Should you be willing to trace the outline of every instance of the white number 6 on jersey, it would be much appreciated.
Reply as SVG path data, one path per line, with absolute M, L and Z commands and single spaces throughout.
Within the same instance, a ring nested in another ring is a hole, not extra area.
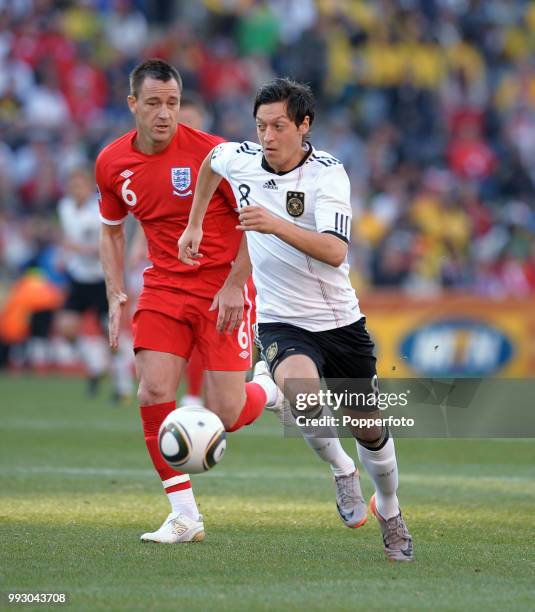
M 247 349 L 249 345 L 249 337 L 245 329 L 246 322 L 242 321 L 238 331 L 237 338 L 240 348 L 245 349 Z
M 123 182 L 121 193 L 123 199 L 126 204 L 130 206 L 134 206 L 137 202 L 137 196 L 133 190 L 127 189 L 131 182 L 131 179 L 128 179 Z

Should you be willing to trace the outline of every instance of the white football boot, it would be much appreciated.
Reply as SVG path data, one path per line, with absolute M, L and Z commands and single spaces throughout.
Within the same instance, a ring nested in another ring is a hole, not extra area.
M 204 527 L 202 520 L 202 515 L 199 516 L 199 520 L 196 521 L 181 513 L 171 512 L 158 530 L 154 532 L 145 533 L 139 538 L 143 542 L 152 542 L 169 544 L 180 543 L 198 542 L 203 540 L 205 536 Z
M 285 398 L 282 392 L 273 380 L 273 378 L 265 361 L 260 360 L 255 364 L 252 381 L 260 385 L 265 391 L 268 398 L 276 398 L 267 402 L 265 406 L 266 410 L 276 413 L 280 418 L 284 414 Z
M 346 526 L 350 528 L 358 528 L 365 524 L 368 518 L 367 507 L 361 491 L 359 472 L 356 470 L 352 474 L 335 477 L 336 491 L 336 503 L 338 512 L 341 519 Z
M 370 500 L 370 509 L 377 519 L 381 529 L 384 546 L 384 551 L 390 561 L 405 562 L 413 561 L 414 558 L 412 538 L 409 532 L 402 516 L 401 511 L 395 516 L 387 520 L 382 517 L 377 510 L 376 503 L 375 494 L 373 494 Z

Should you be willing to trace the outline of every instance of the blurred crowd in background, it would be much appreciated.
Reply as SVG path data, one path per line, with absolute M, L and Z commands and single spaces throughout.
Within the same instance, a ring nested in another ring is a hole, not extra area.
M 93 0 L 0 0 L 0 262 L 2 281 L 8 285 L 30 266 L 39 266 L 61 283 L 60 243 L 55 214 L 70 171 L 81 166 L 91 166 L 101 147 L 133 126 L 126 104 L 129 71 L 142 59 L 159 56 L 178 66 L 186 90 L 198 95 L 209 114 L 205 128 L 232 140 L 256 139 L 251 109 L 256 87 L 276 75 L 287 76 L 310 83 L 319 103 L 311 141 L 342 160 L 352 180 L 354 219 L 351 259 L 356 289 L 396 288 L 424 296 L 450 289 L 496 298 L 526 296 L 535 290 L 535 2 L 516 0 Z

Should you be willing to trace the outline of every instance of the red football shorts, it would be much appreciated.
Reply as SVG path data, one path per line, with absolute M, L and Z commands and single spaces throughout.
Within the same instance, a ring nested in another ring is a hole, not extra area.
M 219 333 L 216 329 L 218 310 L 209 311 L 212 300 L 193 296 L 185 292 L 175 292 L 162 289 L 144 288 L 133 321 L 134 350 L 146 349 L 174 354 L 188 360 L 195 345 L 198 349 L 202 359 L 204 369 L 220 371 L 246 371 L 251 367 L 252 339 L 252 326 L 255 321 L 254 298 L 250 282 L 244 293 L 244 318 L 239 328 L 231 333 Z

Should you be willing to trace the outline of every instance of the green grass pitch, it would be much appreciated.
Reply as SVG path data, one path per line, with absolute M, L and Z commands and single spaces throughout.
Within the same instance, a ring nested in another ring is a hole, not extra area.
M 71 610 L 431 610 L 527 610 L 535 607 L 535 440 L 399 440 L 397 444 L 400 473 L 400 501 L 415 542 L 415 563 L 395 565 L 386 560 L 374 518 L 355 532 L 344 527 L 337 516 L 330 472 L 299 439 L 284 439 L 275 416 L 268 414 L 253 426 L 230 436 L 224 462 L 208 474 L 193 477 L 194 490 L 205 519 L 207 538 L 198 544 L 168 546 L 138 543 L 139 533 L 159 527 L 169 508 L 145 450 L 137 407 L 112 407 L 105 389 L 95 401 L 86 400 L 82 380 L 54 378 L 0 377 L 0 561 L 0 609 L 6 609 L 8 592 L 66 592 Z M 362 483 L 368 498 L 373 491 L 365 475 Z M 351 439 L 343 443 L 356 456 Z

